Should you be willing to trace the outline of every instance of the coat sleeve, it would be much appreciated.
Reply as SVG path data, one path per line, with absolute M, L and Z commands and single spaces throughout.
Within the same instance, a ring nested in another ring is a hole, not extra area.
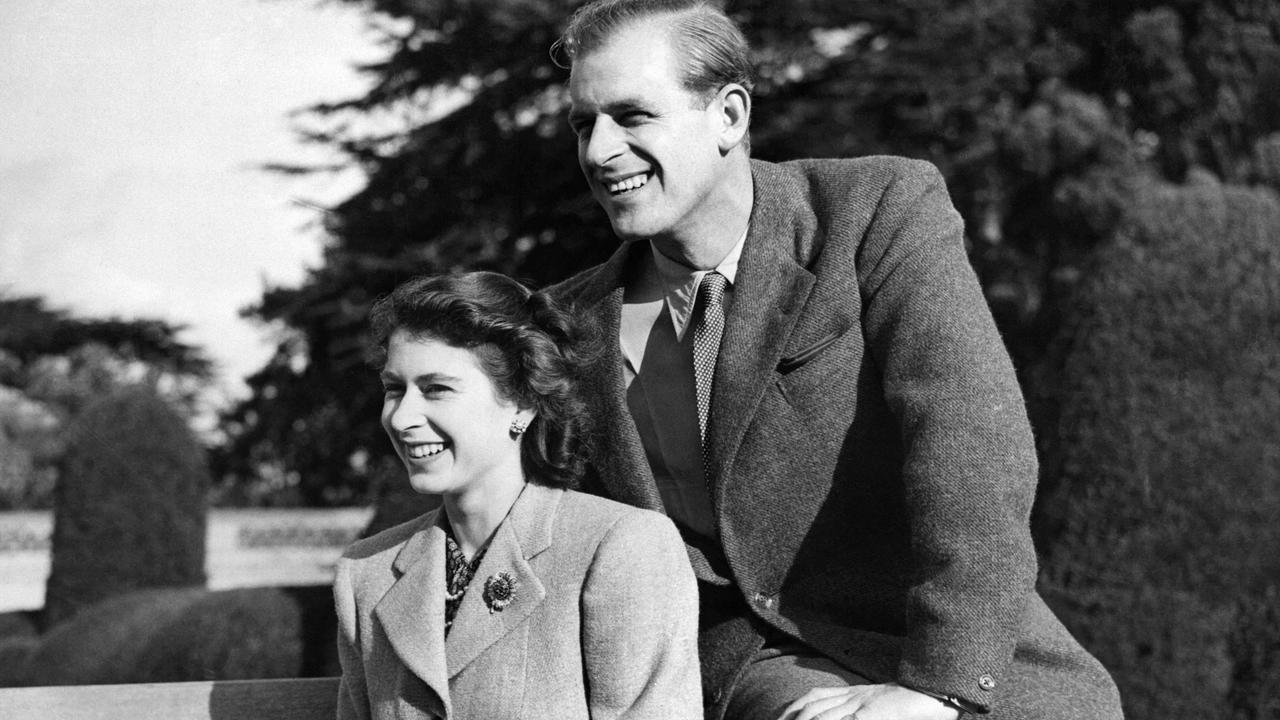
M 633 510 L 621 516 L 599 543 L 587 574 L 582 593 L 582 641 L 590 715 L 593 720 L 693 720 L 702 718 L 700 674 L 697 650 L 698 601 L 696 584 L 684 545 L 672 523 L 663 515 L 649 511 Z
M 371 715 L 367 692 L 363 661 L 359 645 L 357 612 L 351 577 L 351 564 L 346 558 L 339 560 L 335 574 L 334 589 L 335 608 L 338 620 L 337 647 L 342 672 L 337 701 L 337 720 L 368 720 Z
M 958 697 L 981 710 L 988 710 L 994 690 L 1007 676 L 1025 604 L 1033 592 L 1037 564 L 1028 526 L 1037 475 L 1034 445 L 1014 370 L 964 250 L 963 223 L 949 200 L 941 174 L 929 163 L 911 162 L 903 165 L 885 192 L 859 251 L 858 270 L 864 305 L 864 329 L 871 355 L 881 369 L 886 402 L 900 429 L 904 455 L 902 479 L 911 537 L 912 573 L 906 604 L 907 637 L 898 673 L 901 684 Z

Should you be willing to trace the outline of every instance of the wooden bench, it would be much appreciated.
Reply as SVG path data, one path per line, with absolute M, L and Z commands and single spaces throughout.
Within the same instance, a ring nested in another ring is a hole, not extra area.
M 312 678 L 306 679 L 192 682 L 120 685 L 58 686 L 0 689 L 0 717 L 4 720 L 332 720 L 336 714 L 338 678 Z

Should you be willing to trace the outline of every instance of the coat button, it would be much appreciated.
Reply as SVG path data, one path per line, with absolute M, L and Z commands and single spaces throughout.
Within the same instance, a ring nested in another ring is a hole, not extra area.
M 996 686 L 996 682 L 992 676 L 985 674 L 978 677 L 978 686 L 985 691 L 992 691 Z
M 763 593 L 758 592 L 754 594 L 753 600 L 756 605 L 769 609 L 773 609 L 776 601 L 774 597 Z

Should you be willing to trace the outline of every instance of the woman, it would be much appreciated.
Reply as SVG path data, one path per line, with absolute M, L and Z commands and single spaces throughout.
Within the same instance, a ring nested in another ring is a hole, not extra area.
M 578 447 L 584 411 L 574 383 L 581 366 L 572 318 L 545 297 L 500 274 L 482 272 L 411 280 L 374 305 L 372 321 L 385 393 L 381 421 L 417 492 L 441 495 L 442 508 L 350 546 L 338 564 L 335 582 L 342 675 L 338 718 L 702 718 L 696 647 L 697 603 L 695 582 L 682 541 L 665 516 L 569 490 L 583 469 Z

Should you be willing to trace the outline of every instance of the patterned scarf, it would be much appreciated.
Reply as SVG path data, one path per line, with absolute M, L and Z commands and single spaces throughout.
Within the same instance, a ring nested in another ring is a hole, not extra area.
M 470 582 L 483 559 L 488 544 L 478 550 L 474 558 L 469 562 L 449 529 L 446 534 L 446 572 L 447 582 L 445 612 L 445 633 L 447 637 L 458 609 Z

